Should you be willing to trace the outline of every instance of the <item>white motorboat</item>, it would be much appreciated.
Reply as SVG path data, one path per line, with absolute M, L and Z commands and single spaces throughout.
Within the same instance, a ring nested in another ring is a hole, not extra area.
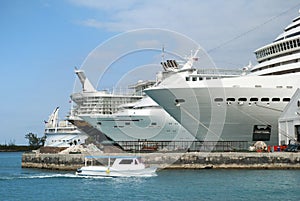
M 156 172 L 157 168 L 155 167 L 148 167 L 141 161 L 141 157 L 133 156 L 85 156 L 85 166 L 77 170 L 76 175 L 85 176 L 91 176 L 114 177 L 143 177 L 156 176 Z M 93 165 L 98 163 L 102 165 Z

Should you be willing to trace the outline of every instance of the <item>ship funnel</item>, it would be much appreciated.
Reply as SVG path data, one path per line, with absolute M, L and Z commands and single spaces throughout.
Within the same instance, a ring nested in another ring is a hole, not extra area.
M 95 92 L 96 90 L 86 76 L 83 70 L 81 70 L 75 69 L 75 72 L 79 79 L 82 85 L 82 88 L 83 92 Z

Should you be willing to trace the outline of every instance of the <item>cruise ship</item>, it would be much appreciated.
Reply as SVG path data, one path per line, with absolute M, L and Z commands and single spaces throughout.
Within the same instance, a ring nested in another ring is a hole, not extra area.
M 159 85 L 144 91 L 161 106 L 182 125 L 199 140 L 221 142 L 232 142 L 245 141 L 251 144 L 256 141 L 264 141 L 269 145 L 288 144 L 288 137 L 278 135 L 278 119 L 283 110 L 288 103 L 295 92 L 300 85 L 300 16 L 293 20 L 273 42 L 256 50 L 255 53 L 258 64 L 251 69 L 249 74 L 243 76 L 231 78 L 222 78 L 204 77 L 200 74 L 187 74 L 184 72 L 179 72 L 162 81 Z M 286 134 L 287 136 L 296 134 Z
M 80 132 L 76 127 L 66 120 L 63 120 L 59 121 L 58 115 L 59 111 L 59 107 L 57 107 L 49 117 L 48 121 L 45 121 L 45 132 L 46 140 L 44 146 L 49 147 L 69 147 L 73 145 L 78 145 L 84 143 L 85 141 L 88 137 L 85 133 Z
M 79 79 L 82 86 L 82 91 L 71 94 L 71 99 L 75 104 L 72 109 L 71 114 L 67 120 L 77 127 L 80 131 L 85 133 L 94 138 L 95 141 L 100 143 L 109 141 L 113 141 L 103 133 L 90 124 L 79 117 L 81 115 L 87 115 L 100 114 L 105 116 L 113 113 L 117 111 L 120 105 L 122 105 L 136 102 L 142 98 L 142 92 L 149 84 L 153 85 L 154 82 L 146 82 L 148 83 L 141 82 L 134 88 L 132 93 L 122 93 L 118 94 L 109 92 L 105 90 L 97 91 L 88 79 L 85 74 L 83 70 L 75 69 L 75 72 Z
M 141 142 L 173 142 L 172 145 L 185 149 L 189 146 L 189 143 L 180 143 L 183 142 L 191 142 L 195 141 L 195 136 L 191 134 L 149 97 L 145 97 L 134 104 L 127 105 L 111 115 L 105 115 L 98 113 L 80 115 L 81 118 L 88 122 L 102 132 L 121 146 L 124 147 L 130 142 L 136 141 Z M 198 51 L 196 51 L 193 56 L 192 54 L 183 64 L 175 60 L 168 60 L 161 63 L 162 66 L 165 71 L 161 72 L 157 74 L 157 83 L 161 82 L 169 76 L 177 73 L 178 70 L 185 69 L 184 71 L 187 75 L 195 73 L 193 66 Z M 202 68 L 201 73 L 202 77 L 212 77 L 215 79 L 222 77 L 235 77 L 241 75 L 242 71 L 236 71 L 229 70 L 225 71 L 221 74 L 215 69 L 206 69 L 205 72 Z

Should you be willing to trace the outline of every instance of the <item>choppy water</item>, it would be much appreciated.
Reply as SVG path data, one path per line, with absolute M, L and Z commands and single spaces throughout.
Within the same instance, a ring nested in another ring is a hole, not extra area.
M 21 169 L 21 157 L 22 153 L 0 153 L 0 200 L 70 200 L 129 200 L 133 201 L 138 200 L 300 200 L 300 170 L 191 170 L 165 170 L 158 172 L 157 177 L 133 178 L 106 178 L 90 177 L 84 178 L 74 175 L 74 172 L 68 172 L 50 171 L 34 169 Z

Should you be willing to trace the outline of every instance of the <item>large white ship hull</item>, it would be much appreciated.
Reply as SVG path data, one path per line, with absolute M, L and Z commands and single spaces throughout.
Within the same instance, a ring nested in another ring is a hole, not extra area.
M 186 82 L 186 79 L 178 74 L 162 82 L 160 86 L 147 90 L 146 93 L 161 106 L 199 140 L 212 141 L 247 141 L 251 143 L 256 140 L 253 133 L 256 126 L 270 126 L 271 130 L 270 135 L 270 139 L 264 140 L 269 144 L 275 145 L 280 143 L 278 136 L 278 119 L 284 108 L 288 102 L 300 84 L 300 74 L 276 76 L 247 76 L 236 78 L 228 78 L 217 81 L 209 80 L 204 81 Z M 227 101 L 228 98 L 234 98 L 236 101 Z M 251 98 L 258 98 L 258 101 L 250 101 Z M 247 101 L 238 101 L 239 98 L 243 98 Z M 263 98 L 269 98 L 269 101 L 267 101 Z

